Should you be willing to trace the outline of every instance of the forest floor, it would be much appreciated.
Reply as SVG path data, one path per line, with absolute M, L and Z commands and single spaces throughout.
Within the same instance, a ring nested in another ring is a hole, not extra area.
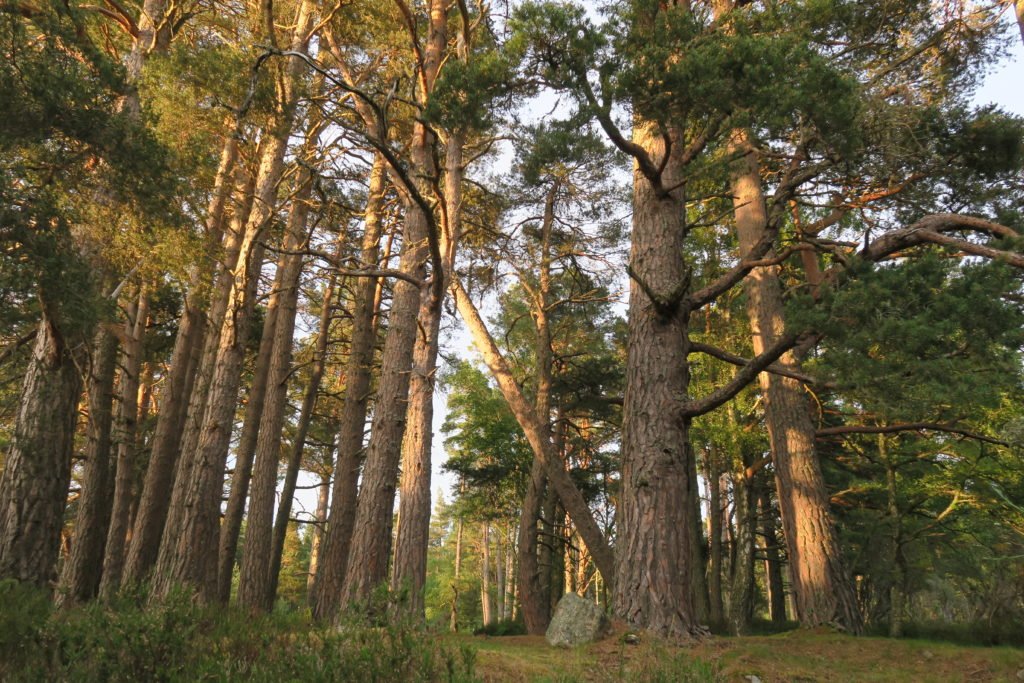
M 737 638 L 713 637 L 687 647 L 646 638 L 636 645 L 626 644 L 619 635 L 576 649 L 559 649 L 548 646 L 542 636 L 460 637 L 456 640 L 477 650 L 476 673 L 487 683 L 530 681 L 562 682 L 661 681 L 710 681 L 756 683 L 831 681 L 923 682 L 956 681 L 1024 681 L 1024 648 L 967 646 L 924 640 L 852 637 L 825 630 L 813 631 L 799 630 L 774 635 Z

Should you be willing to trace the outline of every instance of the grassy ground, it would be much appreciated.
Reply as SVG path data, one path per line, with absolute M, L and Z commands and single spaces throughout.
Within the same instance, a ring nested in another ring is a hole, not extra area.
M 624 643 L 621 637 L 613 636 L 601 642 L 571 650 L 549 648 L 542 637 L 459 637 L 455 639 L 478 650 L 476 673 L 488 682 L 548 681 L 552 682 L 585 681 L 737 681 L 752 683 L 815 681 L 936 682 L 941 681 L 1024 681 L 1024 649 L 1005 647 L 975 647 L 909 639 L 855 638 L 825 631 L 795 631 L 776 635 L 735 638 L 714 637 L 686 647 L 645 638 L 637 646 Z

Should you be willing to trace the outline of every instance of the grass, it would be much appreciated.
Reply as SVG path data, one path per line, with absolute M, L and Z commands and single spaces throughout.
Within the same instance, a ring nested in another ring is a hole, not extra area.
M 480 638 L 452 637 L 456 641 L 477 649 L 476 672 L 485 681 L 499 683 L 530 681 L 567 683 L 572 681 L 601 683 L 623 681 L 743 681 L 759 680 L 764 683 L 812 681 L 942 682 L 949 681 L 1024 681 L 1024 648 L 966 646 L 926 640 L 852 637 L 824 630 L 797 630 L 779 634 L 739 638 L 713 637 L 685 647 L 644 636 L 639 645 L 627 645 L 619 637 L 571 650 L 550 649 L 541 637 Z
M 203 609 L 182 596 L 145 608 L 138 596 L 126 595 L 111 604 L 93 604 L 67 611 L 53 611 L 46 596 L 8 582 L 0 582 L 0 681 L 97 681 L 255 681 L 466 682 L 619 682 L 658 683 L 846 681 L 924 682 L 935 681 L 1024 681 L 1024 648 L 987 647 L 919 639 L 855 638 L 824 630 L 798 630 L 740 638 L 714 637 L 686 644 L 641 635 L 639 644 L 626 644 L 622 627 L 600 642 L 574 649 L 551 649 L 540 636 L 445 635 L 409 625 L 348 623 L 338 629 L 315 625 L 302 613 L 254 617 L 235 610 Z

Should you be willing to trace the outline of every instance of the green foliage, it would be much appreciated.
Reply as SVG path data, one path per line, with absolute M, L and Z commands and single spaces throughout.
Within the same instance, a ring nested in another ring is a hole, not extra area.
M 176 186 L 164 149 L 149 130 L 123 105 L 129 92 L 121 67 L 94 46 L 76 10 L 57 4 L 44 3 L 25 20 L 12 11 L 0 15 L 0 145 L 0 322 L 17 324 L 25 318 L 34 319 L 40 302 L 68 337 L 87 337 L 93 321 L 109 312 L 102 298 L 97 268 L 101 259 L 99 245 L 117 239 L 107 231 L 122 229 L 124 222 L 108 219 L 121 213 L 144 216 L 151 222 L 173 223 L 179 213 L 172 201 Z
M 443 468 L 458 475 L 467 483 L 467 491 L 460 496 L 460 506 L 482 519 L 495 518 L 514 513 L 524 492 L 533 456 L 524 434 L 500 392 L 489 384 L 487 377 L 476 367 L 462 360 L 443 378 L 448 391 L 448 415 L 441 429 L 448 435 L 445 444 L 449 457 Z
M 997 405 L 1002 391 L 1017 381 L 1024 314 L 1019 305 L 1003 295 L 1016 289 L 1014 274 L 1003 265 L 990 263 L 961 264 L 933 252 L 889 266 L 856 268 L 856 279 L 841 290 L 829 292 L 820 307 L 808 306 L 803 298 L 793 303 L 791 318 L 799 329 L 815 329 L 827 335 L 826 351 L 815 363 L 821 373 L 838 384 L 867 411 L 893 419 L 915 420 L 929 414 L 936 419 L 959 418 L 981 407 Z
M 198 607 L 185 595 L 174 595 L 163 603 L 140 607 L 140 596 L 126 596 L 109 605 L 95 604 L 49 615 L 46 602 L 4 586 L 0 614 L 3 624 L 15 626 L 0 639 L 0 678 L 6 681 L 192 681 L 196 680 L 311 681 L 475 681 L 473 650 L 436 644 L 425 632 L 402 625 L 373 628 L 347 626 L 339 630 L 315 628 L 306 618 L 295 614 L 261 617 Z

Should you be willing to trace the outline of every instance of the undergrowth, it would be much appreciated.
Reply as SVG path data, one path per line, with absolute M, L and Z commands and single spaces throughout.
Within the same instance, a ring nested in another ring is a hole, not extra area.
M 183 594 L 176 594 L 161 603 L 148 604 L 138 595 L 124 595 L 109 603 L 97 602 L 67 610 L 53 610 L 46 596 L 37 590 L 9 582 L 0 583 L 0 681 L 69 681 L 80 682 L 275 681 L 446 682 L 459 683 L 478 680 L 474 673 L 475 653 L 468 647 L 453 647 L 405 624 L 370 627 L 351 623 L 338 628 L 319 628 L 301 613 L 254 616 L 234 610 L 212 609 L 197 606 Z

